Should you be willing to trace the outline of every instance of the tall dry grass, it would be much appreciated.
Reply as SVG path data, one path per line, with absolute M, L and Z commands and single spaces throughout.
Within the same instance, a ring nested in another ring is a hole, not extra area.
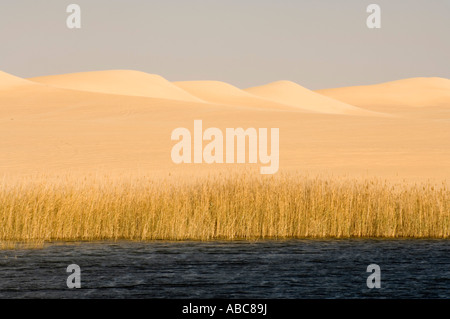
M 203 178 L 196 181 L 181 181 L 142 179 L 131 179 L 127 181 L 111 181 L 107 179 L 87 180 L 75 182 L 70 180 L 54 181 L 10 183 L 4 182 L 0 185 L 0 242 L 28 242 L 87 240 L 187 240 L 290 238 L 354 238 L 371 237 L 394 238 L 449 238 L 450 212 L 450 193 L 445 183 L 438 187 L 428 184 L 416 185 L 402 184 L 394 186 L 389 183 L 375 180 L 347 180 L 308 178 L 298 175 L 279 175 L 275 177 L 240 175 L 241 176 Z

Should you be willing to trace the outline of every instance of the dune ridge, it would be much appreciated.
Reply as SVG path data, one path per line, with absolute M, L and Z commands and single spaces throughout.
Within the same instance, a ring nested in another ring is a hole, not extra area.
M 269 109 L 278 109 L 303 111 L 302 109 L 286 104 L 268 100 L 254 95 L 225 82 L 217 81 L 179 81 L 173 83 L 182 89 L 199 98 L 208 102 L 218 104 L 236 106 L 245 106 Z
M 186 101 L 189 102 L 205 102 L 200 99 L 184 91 L 159 75 L 149 74 L 144 72 L 129 70 L 111 70 L 107 71 L 84 72 L 31 78 L 29 80 L 35 82 L 61 88 L 82 91 L 111 94 L 157 98 Z
M 400 106 L 413 107 L 450 106 L 450 80 L 445 78 L 433 77 L 419 77 L 417 78 L 411 78 L 371 85 L 336 88 L 317 90 L 315 92 L 334 99 L 360 107 L 367 108 L 378 107 L 402 107 Z
M 35 84 L 31 81 L 18 77 L 2 71 L 0 69 L 0 90 L 7 90 L 12 89 L 16 87 L 23 86 L 31 86 Z
M 369 112 L 356 107 L 321 95 L 290 81 L 278 81 L 261 86 L 248 88 L 243 91 L 245 91 L 260 97 L 284 104 L 298 107 L 308 111 L 321 113 L 340 114 L 369 115 Z

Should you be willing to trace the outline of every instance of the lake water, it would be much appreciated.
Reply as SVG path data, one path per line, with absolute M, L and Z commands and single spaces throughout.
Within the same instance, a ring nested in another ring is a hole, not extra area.
M 446 240 L 290 240 L 284 241 L 232 242 L 153 242 L 141 243 L 117 242 L 66 244 L 50 245 L 40 250 L 12 250 L 0 251 L 0 298 L 249 298 L 436 298 L 450 298 L 450 241 Z M 66 284 L 67 276 L 66 267 L 74 263 L 81 267 L 81 289 L 68 289 Z M 368 289 L 366 281 L 370 273 L 366 272 L 368 264 L 378 264 L 381 269 L 381 289 Z

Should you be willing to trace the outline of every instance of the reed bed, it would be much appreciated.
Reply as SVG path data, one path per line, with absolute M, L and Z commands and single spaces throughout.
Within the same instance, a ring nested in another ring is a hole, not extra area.
M 395 185 L 377 180 L 349 180 L 308 178 L 297 174 L 270 176 L 244 175 L 203 178 L 195 181 L 180 181 L 145 178 L 132 179 L 125 181 L 111 181 L 107 179 L 74 181 L 69 180 L 13 183 L 0 182 L 0 242 L 6 243 L 23 242 L 122 240 L 142 241 L 153 240 L 211 240 L 317 238 L 449 238 L 450 212 L 450 193 L 445 183 L 441 185 L 422 184 L 418 185 L 402 184 Z

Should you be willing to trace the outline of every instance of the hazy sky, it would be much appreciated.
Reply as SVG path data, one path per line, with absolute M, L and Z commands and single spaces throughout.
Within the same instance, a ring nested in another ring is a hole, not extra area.
M 419 76 L 436 76 L 450 78 L 450 0 L 307 0 L 68 0 L 0 0 L 0 70 L 23 77 L 109 69 L 134 69 L 162 75 L 169 80 L 222 80 L 243 88 L 279 80 L 290 80 L 312 89 L 374 83 Z M 66 7 L 72 3 L 80 4 L 82 11 L 82 29 L 72 31 L 66 27 Z M 372 3 L 380 4 L 382 11 L 382 29 L 368 29 L 366 7 Z

